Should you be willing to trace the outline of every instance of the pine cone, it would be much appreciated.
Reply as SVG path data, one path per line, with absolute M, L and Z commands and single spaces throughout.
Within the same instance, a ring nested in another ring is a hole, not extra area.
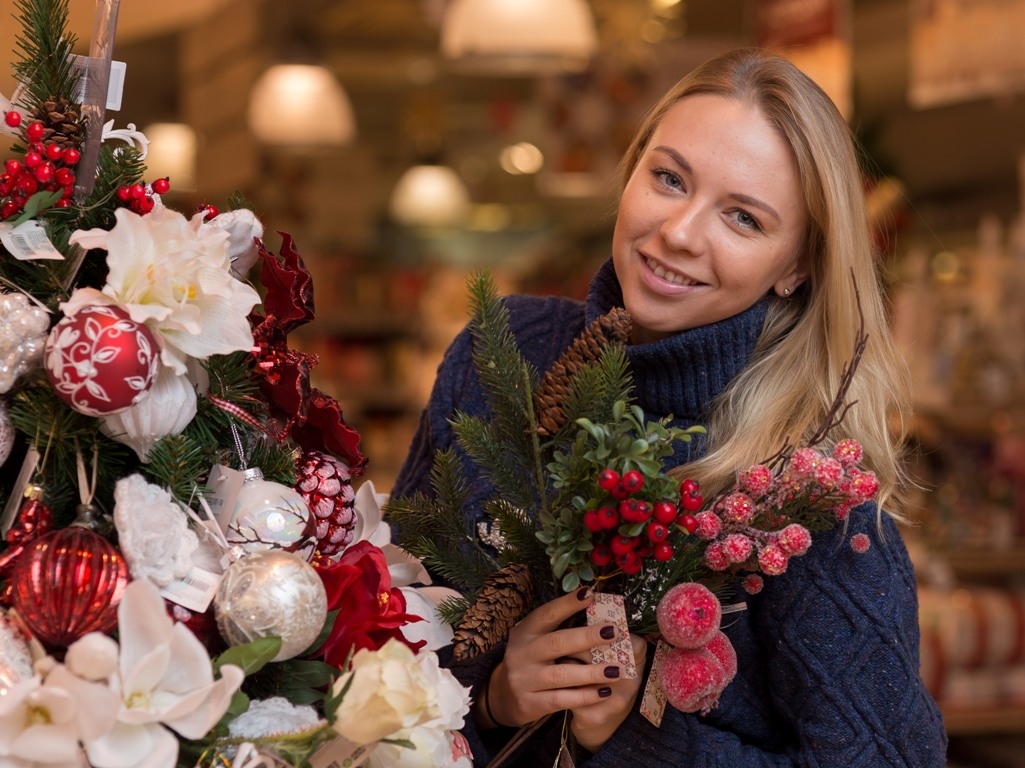
M 472 605 L 468 608 L 454 634 L 454 658 L 458 660 L 470 660 L 489 651 L 505 638 L 513 626 L 528 613 L 533 603 L 534 582 L 528 566 L 520 564 L 510 564 L 491 574 L 485 581 Z
M 57 98 L 45 102 L 35 107 L 32 111 L 30 120 L 37 120 L 43 124 L 44 128 L 42 143 L 55 143 L 63 149 L 72 148 L 80 151 L 85 135 L 85 126 L 78 109 L 64 98 Z
M 545 375 L 535 399 L 535 409 L 539 421 L 538 433 L 546 437 L 557 432 L 565 423 L 563 404 L 573 378 L 583 369 L 599 360 L 605 348 L 611 345 L 623 346 L 628 342 L 633 321 L 625 308 L 614 308 L 588 325 Z

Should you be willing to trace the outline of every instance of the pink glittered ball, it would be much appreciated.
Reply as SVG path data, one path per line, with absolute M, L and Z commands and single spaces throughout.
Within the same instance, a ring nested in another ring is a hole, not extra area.
M 706 644 L 719 629 L 721 620 L 721 606 L 717 597 L 705 586 L 696 582 L 685 582 L 670 589 L 660 600 L 656 615 L 658 625 L 664 640 L 677 648 L 698 648 Z
M 727 635 L 720 630 L 715 633 L 712 638 L 703 648 L 708 651 L 721 663 L 724 669 L 724 680 L 726 685 L 735 677 L 738 667 L 738 662 L 736 652 Z
M 156 338 L 146 326 L 132 320 L 126 311 L 114 305 L 96 305 L 83 308 L 58 322 L 51 331 L 45 344 L 44 365 L 54 393 L 71 408 L 86 415 L 97 417 L 116 413 L 132 406 L 144 397 L 156 379 L 160 352 Z
M 660 670 L 660 679 L 668 702 L 677 709 L 683 712 L 695 712 L 710 709 L 717 703 L 718 696 L 726 684 L 725 670 L 717 658 L 709 651 L 703 648 L 694 649 L 674 648 L 663 658 Z

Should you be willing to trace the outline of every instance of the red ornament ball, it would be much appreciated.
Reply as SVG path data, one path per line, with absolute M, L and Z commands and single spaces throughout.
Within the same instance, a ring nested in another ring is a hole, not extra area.
M 125 410 L 143 398 L 156 379 L 159 362 L 159 348 L 155 337 L 147 327 L 132 320 L 126 311 L 114 305 L 96 305 L 83 308 L 58 322 L 51 331 L 45 345 L 44 362 L 48 378 L 56 394 L 73 409 L 87 415 L 97 417 Z
M 355 499 L 349 467 L 342 461 L 329 454 L 318 451 L 307 451 L 297 461 L 298 480 L 295 487 L 308 505 L 314 516 L 316 526 L 317 550 L 321 555 L 330 556 L 340 553 L 353 541 L 356 522 Z
M 28 545 L 16 561 L 11 577 L 13 587 L 12 604 L 27 626 L 42 643 L 50 648 L 64 648 L 91 631 L 108 632 L 116 626 L 118 605 L 129 579 L 127 565 L 119 550 L 101 535 L 83 526 L 72 525 L 45 534 Z
M 702 584 L 695 582 L 684 582 L 673 587 L 665 593 L 659 603 L 656 613 L 657 622 L 661 633 L 665 641 L 678 648 L 697 648 L 706 644 L 719 629 L 722 615 L 720 602 L 713 592 Z
M 722 690 L 727 683 L 724 667 L 712 652 L 704 648 L 689 649 L 674 648 L 662 660 L 659 675 L 668 702 L 677 709 L 683 712 L 704 712 L 714 707 Z

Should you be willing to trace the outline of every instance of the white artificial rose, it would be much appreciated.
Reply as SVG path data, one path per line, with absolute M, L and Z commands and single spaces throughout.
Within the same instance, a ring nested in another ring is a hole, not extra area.
M 115 211 L 116 223 L 112 229 L 77 230 L 69 241 L 87 249 L 99 248 L 107 251 L 108 276 L 102 293 L 120 303 L 135 322 L 142 323 L 159 336 L 163 344 L 161 360 L 178 373 L 185 373 L 188 358 L 207 359 L 210 355 L 250 350 L 254 344 L 247 315 L 259 301 L 259 295 L 252 287 L 232 277 L 228 230 L 204 222 L 204 213 L 197 213 L 191 220 L 164 206 L 157 206 L 148 214 L 140 215 L 122 207 Z M 81 289 L 60 306 L 65 313 L 71 315 L 90 298 Z
M 187 575 L 192 567 L 192 553 L 198 548 L 198 538 L 188 525 L 188 519 L 166 490 L 147 482 L 141 475 L 134 474 L 117 481 L 115 488 L 114 520 L 118 533 L 120 547 L 134 579 L 147 579 L 161 587 Z

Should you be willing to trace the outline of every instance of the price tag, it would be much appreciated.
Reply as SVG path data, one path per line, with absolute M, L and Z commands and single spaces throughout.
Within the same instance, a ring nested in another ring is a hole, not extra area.
M 16 259 L 20 261 L 41 260 L 64 260 L 63 254 L 52 244 L 44 227 L 36 219 L 30 219 L 16 226 L 8 224 L 0 224 L 0 240 L 8 252 Z
M 215 595 L 223 575 L 193 566 L 189 573 L 182 578 L 172 582 L 160 590 L 162 596 L 196 613 L 203 613 L 208 609 Z

